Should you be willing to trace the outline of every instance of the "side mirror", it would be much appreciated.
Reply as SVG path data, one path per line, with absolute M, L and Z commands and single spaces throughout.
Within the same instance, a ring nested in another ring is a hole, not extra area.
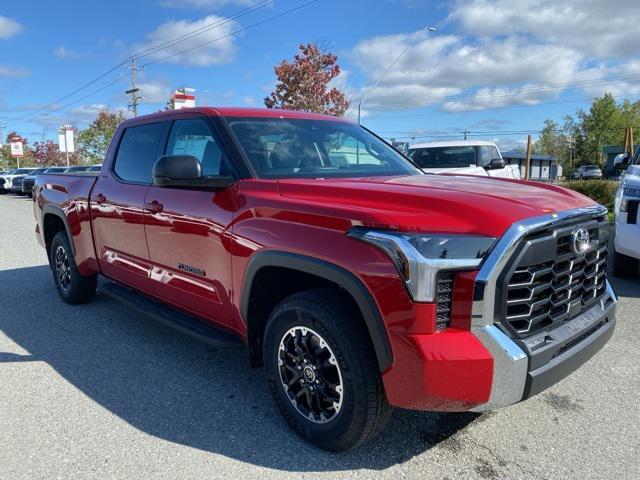
M 485 165 L 484 168 L 488 170 L 491 169 L 500 169 L 504 168 L 506 164 L 505 163 L 504 159 L 500 158 L 492 158 L 490 162 Z
M 618 169 L 623 170 L 627 168 L 629 164 L 630 160 L 630 156 L 626 155 L 621 154 L 621 155 L 616 156 L 614 160 L 614 167 Z
M 219 190 L 226 188 L 236 182 L 232 176 L 209 176 L 203 177 L 201 164 L 196 157 L 189 155 L 167 155 L 161 157 L 155 162 L 152 172 L 154 185 L 161 187 L 192 188 L 197 188 Z
M 201 178 L 201 167 L 200 163 L 196 157 L 189 155 L 167 155 L 159 158 L 155 163 L 153 167 L 153 181 L 156 186 L 179 186 L 185 182 L 193 182 Z

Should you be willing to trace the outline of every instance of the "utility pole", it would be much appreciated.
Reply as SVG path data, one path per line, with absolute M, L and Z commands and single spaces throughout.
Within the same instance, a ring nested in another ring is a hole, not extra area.
M 131 103 L 129 104 L 129 108 L 132 112 L 134 117 L 138 116 L 137 115 L 137 109 L 138 103 L 143 97 L 138 96 L 139 88 L 137 88 L 136 79 L 136 72 L 142 68 L 136 68 L 136 58 L 134 57 L 131 61 L 131 67 L 130 65 L 131 75 L 131 89 L 125 91 L 125 93 L 131 95 Z
M 465 128 L 465 130 L 463 132 L 464 136 L 464 140 L 467 140 L 467 136 L 470 132 Z
M 530 169 L 532 142 L 532 138 L 530 134 L 528 136 L 526 155 L 525 164 L 525 181 L 530 179 L 529 178 L 530 174 Z

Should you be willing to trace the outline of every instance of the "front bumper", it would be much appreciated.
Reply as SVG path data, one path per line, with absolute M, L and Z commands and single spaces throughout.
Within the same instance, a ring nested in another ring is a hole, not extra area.
M 513 225 L 500 240 L 475 277 L 472 296 L 469 300 L 470 330 L 451 328 L 431 334 L 391 336 L 394 358 L 393 366 L 382 375 L 389 403 L 398 407 L 424 410 L 459 411 L 484 411 L 515 404 L 553 385 L 581 366 L 607 343 L 614 330 L 617 298 L 607 279 L 605 291 L 597 303 L 579 315 L 549 330 L 542 330 L 522 339 L 512 337 L 504 332 L 497 322 L 495 314 L 497 282 L 523 237 L 529 232 L 552 225 L 556 222 L 588 219 L 605 214 L 607 210 L 599 206 L 580 209 L 532 218 Z
M 513 404 L 537 394 L 563 379 L 582 365 L 599 351 L 611 337 L 615 328 L 617 298 L 607 280 L 607 292 L 598 303 L 580 315 L 552 330 L 540 332 L 540 335 L 521 340 L 511 339 L 494 325 L 475 329 L 474 333 L 494 356 L 494 380 L 489 401 L 473 410 L 484 411 Z

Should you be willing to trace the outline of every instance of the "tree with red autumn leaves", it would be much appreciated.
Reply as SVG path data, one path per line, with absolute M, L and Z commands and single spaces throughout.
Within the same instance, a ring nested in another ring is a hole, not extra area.
M 275 90 L 263 100 L 267 108 L 275 108 L 307 111 L 338 116 L 343 116 L 349 106 L 349 102 L 344 93 L 335 87 L 330 88 L 330 82 L 340 74 L 340 68 L 337 62 L 337 56 L 330 53 L 323 53 L 315 44 L 299 45 L 300 53 L 295 55 L 292 62 L 284 60 L 274 68 L 277 79 Z

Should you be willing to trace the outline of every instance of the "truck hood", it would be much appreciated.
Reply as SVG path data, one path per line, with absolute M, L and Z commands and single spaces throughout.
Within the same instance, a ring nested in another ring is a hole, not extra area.
M 306 208 L 314 213 L 350 219 L 352 224 L 411 231 L 454 233 L 467 233 L 500 237 L 514 222 L 527 218 L 596 204 L 592 200 L 576 192 L 552 185 L 496 178 L 446 174 L 442 175 L 423 175 L 392 177 L 374 177 L 350 179 L 288 179 L 278 181 L 281 196 L 307 203 Z

